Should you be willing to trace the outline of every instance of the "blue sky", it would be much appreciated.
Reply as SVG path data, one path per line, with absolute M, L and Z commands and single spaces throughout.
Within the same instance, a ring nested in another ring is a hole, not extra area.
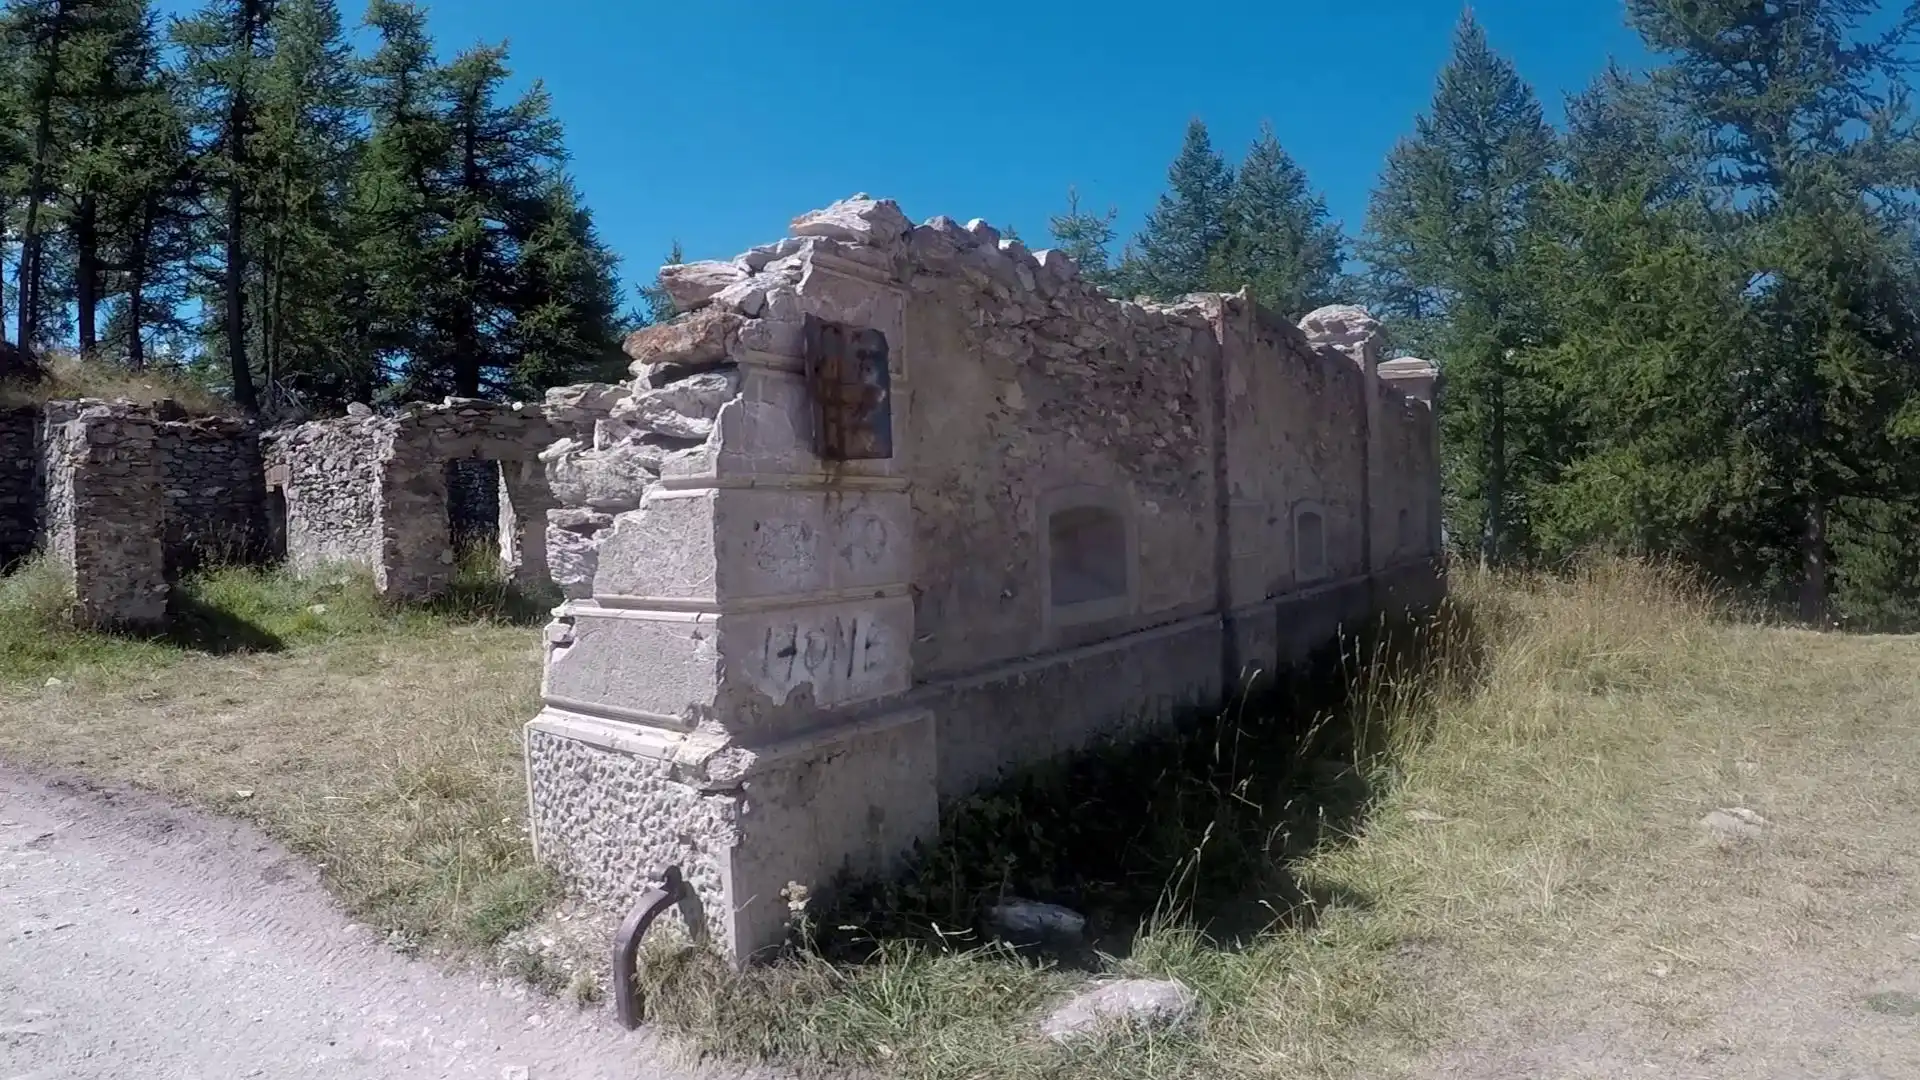
M 782 235 L 790 217 L 856 191 L 895 198 L 916 221 L 937 214 L 1013 225 L 1037 248 L 1073 184 L 1089 208 L 1119 207 L 1123 236 L 1133 232 L 1159 192 L 1188 118 L 1200 116 L 1228 157 L 1236 160 L 1265 118 L 1351 231 L 1357 231 L 1382 159 L 1429 100 L 1463 4 L 1456 0 L 1214 0 L 1203 5 L 1076 0 L 856 3 L 846 0 L 438 0 L 430 5 L 432 31 L 443 54 L 477 42 L 508 40 L 517 76 L 544 80 L 567 130 L 573 170 L 630 282 L 648 278 L 675 238 L 691 258 L 724 257 Z M 1563 95 L 1582 88 L 1613 55 L 1632 62 L 1641 56 L 1619 0 L 1481 0 L 1473 6 L 1496 48 L 1514 59 L 1557 121 Z M 358 21 L 364 0 L 341 0 L 347 18 Z

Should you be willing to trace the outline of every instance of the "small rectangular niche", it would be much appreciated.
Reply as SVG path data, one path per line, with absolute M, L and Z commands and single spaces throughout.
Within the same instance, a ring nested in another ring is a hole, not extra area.
M 1119 617 L 1132 611 L 1135 590 L 1135 545 L 1124 503 L 1103 492 L 1083 493 L 1049 501 L 1042 536 L 1049 624 L 1053 626 L 1075 625 Z
M 1294 552 L 1296 581 L 1305 582 L 1319 580 L 1328 574 L 1324 512 L 1318 504 L 1308 503 L 1296 507 L 1294 514 Z

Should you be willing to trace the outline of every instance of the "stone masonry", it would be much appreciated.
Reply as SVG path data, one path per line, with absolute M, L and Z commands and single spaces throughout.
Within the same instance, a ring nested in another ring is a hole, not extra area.
M 547 582 L 547 512 L 561 505 L 539 456 L 565 438 L 586 438 L 610 409 L 618 389 L 590 384 L 552 390 L 544 404 L 503 403 L 451 398 L 441 404 L 413 406 L 393 415 L 368 413 L 308 423 L 273 433 L 266 439 L 267 483 L 284 506 L 286 555 L 295 572 L 309 573 L 328 565 L 351 564 L 371 567 L 381 594 L 397 599 L 424 599 L 446 589 L 454 574 L 456 522 L 480 517 L 470 490 L 477 463 L 489 463 L 501 496 L 495 521 L 504 558 L 524 584 Z
M 39 411 L 32 407 L 0 407 L 0 573 L 33 552 L 38 539 L 39 485 L 37 474 Z
M 1032 252 L 982 222 L 911 224 L 893 203 L 860 196 L 796 219 L 790 237 L 728 261 L 666 267 L 662 280 L 685 315 L 629 339 L 634 375 L 586 435 L 566 438 L 542 455 L 556 507 L 548 517 L 554 564 L 571 597 L 549 628 L 543 709 L 526 730 L 531 820 L 538 854 L 592 900 L 620 913 L 674 867 L 694 888 L 687 918 L 740 960 L 782 940 L 787 917 L 782 888 L 886 873 L 939 823 L 940 806 L 1014 767 L 1175 718 L 1385 610 L 1426 607 L 1440 597 L 1436 372 L 1422 361 L 1383 362 L 1381 327 L 1360 308 L 1325 308 L 1295 327 L 1242 296 L 1202 295 L 1169 305 L 1114 301 L 1083 280 L 1062 252 Z
M 166 625 L 169 589 L 165 568 L 164 530 L 156 526 L 165 521 L 166 501 L 156 421 L 140 412 L 97 403 L 81 406 L 71 419 L 50 428 L 45 438 L 47 549 L 57 565 L 70 575 L 75 593 L 74 619 L 80 625 L 108 629 L 146 630 Z

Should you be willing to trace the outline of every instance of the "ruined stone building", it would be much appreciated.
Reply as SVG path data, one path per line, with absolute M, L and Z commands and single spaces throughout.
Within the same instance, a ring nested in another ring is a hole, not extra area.
M 499 542 L 502 560 L 523 585 L 543 585 L 548 581 L 547 546 L 548 513 L 561 505 L 550 486 L 540 454 L 562 439 L 588 436 L 619 394 L 616 387 L 586 385 L 552 390 L 544 403 L 501 403 L 462 399 L 412 406 L 393 414 L 361 414 L 312 422 L 270 433 L 266 438 L 267 489 L 281 523 L 286 561 L 301 574 L 336 564 L 371 568 L 381 594 L 397 600 L 422 600 L 442 592 L 454 578 L 456 548 L 462 541 L 490 535 Z
M 76 618 L 85 625 L 118 628 L 156 627 L 166 623 L 171 583 L 207 561 L 259 559 L 266 545 L 264 492 L 257 434 L 252 424 L 226 416 L 189 417 L 168 402 L 148 406 L 79 399 L 0 410 L 0 569 L 42 549 L 75 579 Z
M 785 886 L 884 873 L 937 827 L 941 805 L 1020 765 L 1220 702 L 1246 674 L 1284 664 L 1379 611 L 1432 604 L 1440 593 L 1435 371 L 1422 361 L 1381 362 L 1381 329 L 1359 308 L 1324 308 L 1295 327 L 1240 296 L 1208 295 L 1165 306 L 1112 300 L 1085 282 L 1061 252 L 1032 252 L 980 222 L 910 224 L 892 203 L 859 197 L 795 220 L 792 236 L 729 262 L 668 267 L 664 279 L 685 315 L 630 339 L 635 381 L 585 438 L 565 440 L 545 455 L 556 497 L 549 544 L 565 553 L 570 598 L 549 628 L 543 711 L 526 728 L 532 825 L 539 855 L 594 901 L 620 911 L 675 869 L 693 886 L 692 921 L 738 958 L 780 941 L 786 928 Z
M 250 421 L 218 416 L 187 417 L 169 403 L 151 406 L 99 401 L 57 401 L 0 412 L 0 570 L 42 550 L 72 579 L 76 598 L 74 616 L 83 626 L 156 630 L 168 624 L 173 583 L 207 562 L 261 563 L 284 558 L 299 574 L 342 565 L 369 569 L 381 594 L 400 601 L 431 598 L 452 583 L 458 544 L 484 538 L 498 543 L 501 560 L 524 585 L 546 586 L 548 515 L 561 504 L 550 488 L 540 454 L 568 436 L 587 437 L 620 394 L 615 387 L 587 385 L 557 389 L 537 404 L 451 400 L 379 414 L 364 408 L 352 415 L 263 432 Z

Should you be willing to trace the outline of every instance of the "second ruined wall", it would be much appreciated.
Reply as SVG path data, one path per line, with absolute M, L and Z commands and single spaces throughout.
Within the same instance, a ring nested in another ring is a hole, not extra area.
M 1355 308 L 1329 311 L 1332 331 L 1372 327 L 1374 335 L 1352 346 L 1319 341 L 1243 297 L 1210 295 L 1167 306 L 1113 301 L 1080 279 L 1054 252 L 1035 257 L 979 223 L 963 228 L 941 218 L 914 230 L 904 328 L 907 363 L 895 395 L 894 429 L 907 435 L 897 452 L 911 481 L 915 598 L 912 667 L 917 697 L 937 715 L 940 792 L 961 795 L 1012 764 L 1085 746 L 1091 740 L 1222 698 L 1234 681 L 1300 658 L 1382 604 L 1374 578 L 1404 564 L 1413 579 L 1434 579 L 1425 492 L 1437 483 L 1428 410 L 1377 379 L 1378 327 Z

